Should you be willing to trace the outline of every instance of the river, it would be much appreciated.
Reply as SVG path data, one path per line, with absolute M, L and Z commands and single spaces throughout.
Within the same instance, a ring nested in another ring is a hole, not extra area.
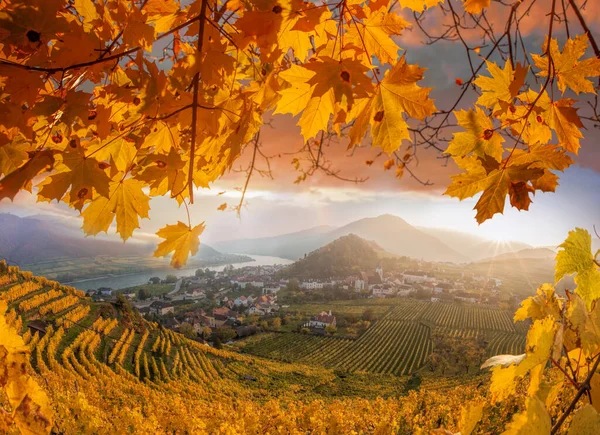
M 73 281 L 65 284 L 75 287 L 82 290 L 96 289 L 100 287 L 106 287 L 114 289 L 121 289 L 138 285 L 146 284 L 151 277 L 157 277 L 164 278 L 168 274 L 173 274 L 179 277 L 193 275 L 199 267 L 176 269 L 166 267 L 165 269 L 155 269 L 150 271 L 121 275 L 112 275 L 95 278 Z M 292 260 L 277 257 L 243 254 L 255 259 L 255 261 L 232 264 L 236 268 L 240 268 L 246 266 L 258 266 L 280 264 L 292 264 Z M 226 265 L 208 267 L 209 270 L 219 271 L 223 270 Z

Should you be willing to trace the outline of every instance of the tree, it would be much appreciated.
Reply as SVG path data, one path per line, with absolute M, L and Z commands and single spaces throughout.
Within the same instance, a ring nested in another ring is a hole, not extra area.
M 269 323 L 272 328 L 277 329 L 281 327 L 282 323 L 281 318 L 277 317 L 275 317 L 271 319 L 270 318 Z
M 334 335 L 336 333 L 337 329 L 334 325 L 328 325 L 325 329 L 326 333 L 329 335 Z
M 418 148 L 432 148 L 451 157 L 463 172 L 455 176 L 445 194 L 462 199 L 482 193 L 475 207 L 477 222 L 482 222 L 503 211 L 506 198 L 519 210 L 527 210 L 536 191 L 555 191 L 559 172 L 574 163 L 568 153 L 577 154 L 585 122 L 597 120 L 597 99 L 584 117 L 577 112 L 574 99 L 563 97 L 564 92 L 595 94 L 593 78 L 600 76 L 600 48 L 574 0 L 568 0 L 572 17 L 584 30 L 576 35 L 570 32 L 567 19 L 559 19 L 556 1 L 548 5 L 546 42 L 535 54 L 512 47 L 521 37 L 518 24 L 529 15 L 523 1 L 505 5 L 507 20 L 503 36 L 492 45 L 486 39 L 496 32 L 487 21 L 476 18 L 490 5 L 489 0 L 464 2 L 464 14 L 438 0 L 419 0 L 390 5 L 385 1 L 368 1 L 363 4 L 293 2 L 282 6 L 274 0 L 266 3 L 224 3 L 219 7 L 208 6 L 209 1 L 184 2 L 151 0 L 112 10 L 102 3 L 81 0 L 65 8 L 61 1 L 28 2 L 15 1 L 3 6 L 2 27 L 10 37 L 3 40 L 1 113 L 6 113 L 0 142 L 6 152 L 0 154 L 0 198 L 13 198 L 21 190 L 31 190 L 32 179 L 41 180 L 37 194 L 40 201 L 63 201 L 81 213 L 84 231 L 91 236 L 108 230 L 116 219 L 116 230 L 125 241 L 149 214 L 151 197 L 168 195 L 180 205 L 194 202 L 194 187 L 207 187 L 230 169 L 245 149 L 256 156 L 266 113 L 299 115 L 298 123 L 305 147 L 292 161 L 300 183 L 317 171 L 346 180 L 323 154 L 324 147 L 340 135 L 349 148 L 361 145 L 368 133 L 374 147 L 386 154 L 383 170 L 393 169 L 398 179 L 406 172 L 420 181 L 414 172 Z M 396 41 L 410 24 L 401 15 L 404 6 L 412 12 L 427 43 L 462 40 L 472 76 L 455 81 L 463 90 L 449 111 L 436 107 L 428 89 L 418 86 L 426 70 L 407 61 Z M 190 217 L 187 223 L 168 224 L 156 233 L 162 239 L 153 255 L 161 257 L 171 254 L 171 265 L 180 267 L 197 252 L 204 223 L 192 224 Z M 450 18 L 439 36 L 439 26 L 430 28 L 424 18 L 438 6 Z M 464 33 L 473 28 L 481 29 L 482 41 L 475 49 Z M 558 25 L 563 25 L 569 38 L 560 46 L 555 38 Z M 245 201 L 246 183 L 235 211 L 240 210 Z M 445 138 L 457 122 L 459 128 L 450 141 Z M 250 181 L 256 162 L 255 157 L 246 172 Z M 158 57 L 152 50 L 158 46 L 166 47 Z M 479 96 L 471 106 L 466 95 Z M 483 59 L 473 59 L 472 54 L 481 52 Z M 584 54 L 591 44 L 594 56 Z M 255 25 L 268 18 L 269 25 Z
M 213 346 L 217 349 L 221 349 L 223 348 L 222 341 L 218 335 L 215 335 L 213 341 Z
M 197 334 L 194 329 L 194 328 L 191 324 L 187 322 L 183 322 L 179 327 L 179 332 L 181 333 L 188 338 L 194 338 L 198 335 Z
M 375 317 L 373 309 L 369 308 L 365 310 L 364 310 L 362 314 L 362 320 L 371 322 L 371 321 L 375 320 Z
M 144 301 L 142 300 L 146 300 L 151 297 L 151 295 L 149 291 L 145 288 L 141 288 L 138 292 L 138 299 Z
M 152 277 L 149 279 L 149 283 L 154 284 L 160 284 L 161 280 L 159 277 Z
M 215 330 L 214 334 L 223 342 L 227 342 L 231 340 L 236 337 L 236 333 L 234 329 L 230 327 L 220 327 Z
M 202 329 L 202 338 L 204 338 L 206 340 L 210 337 L 212 333 L 212 329 L 210 327 L 206 326 L 205 325 Z
M 177 281 L 177 276 L 172 274 L 168 274 L 165 279 L 164 282 L 167 283 L 176 283 Z

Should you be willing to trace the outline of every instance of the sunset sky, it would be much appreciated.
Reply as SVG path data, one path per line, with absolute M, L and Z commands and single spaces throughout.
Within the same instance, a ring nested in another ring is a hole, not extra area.
M 194 205 L 190 208 L 193 223 L 206 222 L 208 227 L 201 240 L 209 244 L 214 241 L 244 237 L 260 237 L 296 231 L 319 225 L 342 225 L 361 218 L 390 213 L 400 216 L 413 225 L 450 228 L 498 240 L 518 240 L 537 246 L 558 244 L 564 239 L 568 230 L 578 226 L 592 230 L 594 224 L 600 227 L 600 130 L 588 122 L 579 156 L 574 156 L 576 164 L 563 173 L 556 193 L 536 194 L 529 212 L 518 212 L 507 204 L 504 213 L 478 227 L 473 209 L 476 199 L 460 201 L 441 195 L 450 181 L 449 176 L 459 171 L 451 162 L 447 166 L 436 152 L 419 149 L 419 165 L 412 168 L 420 179 L 430 181 L 433 185 L 425 187 L 406 175 L 401 181 L 395 178 L 394 171 L 383 171 L 383 163 L 387 158 L 366 146 L 357 150 L 351 156 L 343 141 L 326 149 L 324 153 L 343 177 L 370 177 L 366 182 L 357 184 L 340 181 L 319 173 L 299 185 L 293 183 L 298 175 L 291 164 L 292 155 L 279 155 L 301 149 L 302 141 L 295 119 L 290 116 L 276 115 L 271 127 L 265 126 L 261 134 L 263 153 L 269 157 L 275 180 L 254 173 L 240 220 L 234 211 L 218 211 L 217 207 L 224 202 L 233 207 L 240 200 L 240 193 L 237 189 L 244 184 L 244 174 L 232 171 L 209 190 L 199 191 Z M 422 46 L 423 36 L 416 28 L 399 38 L 399 44 L 406 49 L 408 61 L 427 68 L 424 85 L 436 88 L 432 94 L 439 109 L 449 108 L 460 89 L 455 83 L 456 78 L 468 79 L 469 73 L 461 44 L 445 43 L 429 46 Z M 150 220 L 143 220 L 136 237 L 142 240 L 151 236 L 161 226 L 187 220 L 186 211 L 169 198 L 154 198 L 151 203 Z M 76 218 L 77 213 L 60 204 L 36 204 L 35 196 L 20 192 L 14 203 L 3 200 L 0 204 L 0 211 L 24 215 L 51 213 Z M 529 49 L 540 54 L 546 28 L 543 1 L 531 9 L 531 19 L 525 21 L 522 29 Z M 587 2 L 584 14 L 595 29 L 600 29 L 600 2 Z M 441 18 L 432 13 L 429 24 L 436 26 Z M 247 152 L 236 168 L 244 165 L 249 157 Z M 266 168 L 264 160 L 257 163 L 260 168 Z M 474 100 L 473 94 L 463 107 Z M 370 167 L 366 160 L 376 160 Z M 493 9 L 487 16 L 495 17 Z M 500 27 L 506 20 L 499 19 Z M 486 55 L 485 46 L 480 53 Z

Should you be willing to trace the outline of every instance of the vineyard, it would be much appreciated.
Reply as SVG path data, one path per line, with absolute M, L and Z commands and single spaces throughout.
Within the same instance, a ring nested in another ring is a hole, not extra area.
M 410 359 L 407 351 L 394 347 L 394 341 L 401 340 L 418 345 L 428 333 L 428 328 L 422 325 L 391 320 L 378 323 L 358 340 L 291 334 L 271 334 L 269 348 L 262 339 L 258 343 L 265 359 L 212 348 L 142 319 L 128 318 L 107 303 L 93 303 L 80 291 L 0 264 L 0 300 L 8 304 L 5 320 L 21 333 L 30 353 L 31 368 L 47 391 L 56 414 L 62 416 L 55 423 L 58 433 L 117 433 L 127 426 L 137 433 L 175 432 L 180 433 L 214 433 L 227 432 L 228 423 L 237 428 L 237 433 L 259 432 L 251 426 L 236 426 L 238 420 L 248 423 L 246 412 L 264 416 L 258 421 L 268 421 L 265 415 L 280 414 L 283 419 L 286 412 L 278 410 L 279 403 L 285 404 L 308 416 L 318 405 L 321 414 L 352 427 L 374 428 L 398 420 L 399 396 L 406 394 L 406 379 L 394 375 L 409 372 L 421 364 L 429 349 L 422 345 Z M 355 370 L 356 374 L 340 377 L 333 370 L 342 367 Z M 47 326 L 43 331 L 28 327 L 33 320 L 43 320 Z M 211 418 L 192 417 L 199 409 L 210 409 Z M 367 420 L 346 413 L 350 409 L 371 415 Z M 304 409 L 296 403 L 299 394 L 309 402 Z M 0 409 L 7 406 L 7 398 L 0 393 Z M 384 333 L 391 327 L 396 332 L 390 338 Z M 323 397 L 335 398 L 336 402 L 324 403 Z M 292 364 L 277 362 L 272 359 L 300 362 Z M 378 357 L 385 354 L 391 355 L 386 361 Z M 314 367 L 324 362 L 329 368 Z M 376 371 L 381 374 L 361 373 L 365 371 Z
M 514 325 L 508 312 L 491 308 L 441 303 L 433 303 L 408 299 L 395 299 L 387 306 L 380 304 L 374 306 L 387 311 L 385 315 L 356 340 L 295 334 L 267 334 L 249 339 L 243 348 L 244 352 L 281 361 L 317 365 L 352 372 L 363 372 L 401 376 L 412 374 L 424 365 L 433 347 L 431 336 L 432 331 L 457 338 L 482 338 L 487 345 L 487 352 L 490 356 L 505 353 L 519 354 L 523 352 L 525 345 L 524 323 Z M 350 305 L 355 313 L 359 313 L 371 305 L 357 305 Z M 340 305 L 343 313 L 347 312 L 345 305 Z M 310 313 L 314 304 L 307 304 Z

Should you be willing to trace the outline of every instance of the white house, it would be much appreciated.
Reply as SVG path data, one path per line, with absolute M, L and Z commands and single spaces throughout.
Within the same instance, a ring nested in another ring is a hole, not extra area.
M 300 288 L 308 290 L 323 289 L 324 286 L 328 284 L 329 283 L 326 283 L 314 280 L 310 280 L 308 281 L 304 281 L 300 284 Z
M 234 300 L 234 305 L 239 306 L 248 306 L 249 302 L 247 297 L 245 296 L 240 296 Z
M 388 285 L 376 285 L 372 287 L 372 292 L 373 296 L 378 297 L 385 297 L 393 295 L 397 292 L 396 291 L 392 286 Z
M 433 282 L 436 280 L 432 277 L 428 276 L 426 272 L 420 271 L 406 271 L 403 273 L 404 281 L 407 283 L 414 283 Z
M 328 313 L 323 312 L 318 315 L 312 317 L 308 323 L 308 327 L 321 328 L 325 328 L 329 326 L 336 326 L 336 317 L 332 315 L 331 311 Z
M 257 304 L 249 308 L 248 313 L 249 315 L 255 314 L 260 316 L 264 316 L 266 313 L 266 311 L 261 305 Z

